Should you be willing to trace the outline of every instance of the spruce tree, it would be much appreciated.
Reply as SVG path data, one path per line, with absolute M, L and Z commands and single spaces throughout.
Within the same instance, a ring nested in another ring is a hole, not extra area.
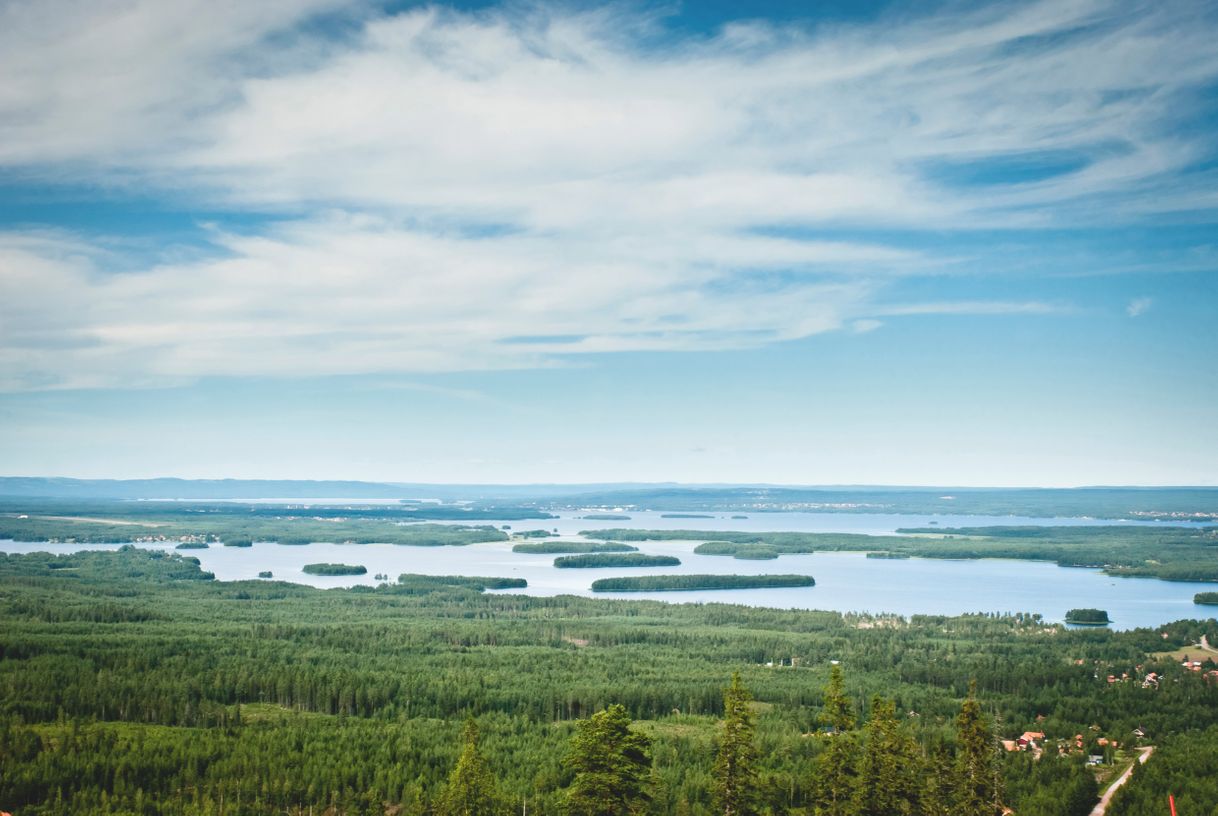
M 463 735 L 463 750 L 443 792 L 437 802 L 436 811 L 439 816 L 496 816 L 504 811 L 494 778 L 478 746 L 478 730 L 475 721 L 471 718 L 466 720 Z
M 859 763 L 855 794 L 855 813 L 859 816 L 914 816 L 919 810 L 922 762 L 915 741 L 901 726 L 896 717 L 895 704 L 877 697 L 873 699 L 868 720 L 865 727 L 865 744 Z
M 824 692 L 824 706 L 819 720 L 829 728 L 828 744 L 818 758 L 813 789 L 817 811 L 828 816 L 850 816 L 853 811 L 853 796 L 855 783 L 857 743 L 852 732 L 855 723 L 853 709 L 845 693 L 841 668 L 836 664 L 831 667 L 830 678 Z
M 954 791 L 953 786 L 953 768 L 951 758 L 944 750 L 932 750 L 925 764 L 926 772 L 920 799 L 920 816 L 953 816 Z
M 957 719 L 956 794 L 956 812 L 962 816 L 998 816 L 1002 813 L 999 769 L 997 761 L 997 744 L 976 697 L 975 681 L 973 681 Z
M 841 669 L 838 664 L 832 664 L 830 672 L 830 677 L 824 691 L 824 701 L 820 721 L 837 732 L 844 732 L 854 728 L 855 720 L 852 706 L 844 690 L 844 681 Z
M 645 811 L 651 797 L 648 790 L 651 765 L 650 738 L 630 729 L 631 721 L 623 705 L 615 704 L 579 723 L 564 764 L 576 774 L 574 780 L 567 792 L 567 805 L 569 816 L 628 816 Z
M 734 673 L 730 686 L 724 692 L 724 717 L 723 728 L 714 766 L 714 787 L 713 792 L 716 811 L 727 816 L 752 816 L 758 812 L 758 775 L 756 766 L 758 752 L 755 741 L 755 730 L 749 705 L 753 697 L 742 684 L 738 673 Z

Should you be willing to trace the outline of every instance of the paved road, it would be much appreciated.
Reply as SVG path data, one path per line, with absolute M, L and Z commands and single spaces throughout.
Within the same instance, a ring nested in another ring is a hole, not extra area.
M 1117 790 L 1127 782 L 1133 772 L 1134 763 L 1114 782 L 1109 786 L 1091 812 L 1090 816 L 1104 816 L 1111 799 Z M 1155 749 L 1153 746 L 1139 749 L 1140 753 L 1136 764 L 1144 764 Z

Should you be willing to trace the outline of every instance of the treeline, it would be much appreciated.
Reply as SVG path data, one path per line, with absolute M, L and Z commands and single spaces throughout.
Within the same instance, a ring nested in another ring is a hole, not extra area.
M 271 581 L 216 583 L 184 556 L 130 548 L 126 551 L 0 556 L 0 805 L 19 814 L 269 814 L 273 813 L 424 814 L 436 810 L 463 751 L 462 724 L 472 714 L 480 729 L 478 745 L 504 799 L 538 816 L 564 813 L 576 770 L 564 762 L 580 719 L 621 704 L 634 729 L 651 740 L 651 800 L 641 813 L 717 813 L 715 756 L 725 714 L 723 676 L 738 668 L 754 716 L 761 813 L 817 813 L 826 752 L 851 741 L 824 734 L 825 694 L 833 660 L 846 667 L 843 695 L 855 712 L 871 711 L 868 701 L 879 693 L 917 745 L 919 762 L 953 762 L 960 748 L 956 723 L 972 677 L 986 715 L 1003 736 L 1037 729 L 1056 736 L 1128 740 L 1136 727 L 1158 740 L 1197 727 L 1218 726 L 1218 687 L 1157 653 L 1218 636 L 1215 621 L 1180 622 L 1151 631 L 1067 631 L 1030 615 L 886 618 L 746 607 L 480 593 L 490 579 L 406 575 L 401 584 L 328 591 Z M 1009 759 L 1001 764 L 1004 803 L 1017 809 L 1033 791 L 1063 802 L 1075 776 L 1028 770 Z M 1104 680 L 1137 667 L 1161 674 L 1159 689 Z M 867 736 L 857 725 L 851 763 L 862 772 Z
M 462 576 L 444 576 L 413 574 L 401 574 L 398 579 L 399 586 L 406 588 L 432 590 L 458 588 L 472 589 L 478 591 L 493 589 L 527 588 L 527 579 L 519 578 Z
M 731 556 L 743 560 L 767 560 L 776 559 L 780 554 L 778 549 L 767 544 L 743 543 L 737 543 L 726 541 L 707 541 L 696 546 L 694 550 L 695 554 Z
M 323 576 L 340 576 L 363 575 L 367 573 L 367 568 L 363 565 L 350 565 L 338 563 L 314 563 L 304 565 L 301 570 L 307 574 Z
M 513 552 L 535 554 L 574 554 L 597 553 L 621 553 L 637 551 L 637 547 L 619 542 L 546 541 L 548 542 L 526 542 L 513 545 Z
M 508 533 L 489 525 L 402 524 L 389 520 L 337 517 L 270 516 L 244 513 L 230 509 L 227 513 L 183 511 L 162 516 L 141 514 L 123 522 L 10 515 L 0 516 L 0 538 L 26 542 L 126 543 L 163 541 L 171 544 L 180 540 L 191 544 L 223 543 L 233 546 L 248 546 L 255 542 L 271 542 L 288 545 L 301 545 L 317 542 L 334 542 L 360 544 L 383 543 L 416 546 L 448 546 L 508 540 Z
M 1194 595 L 1194 603 L 1200 605 L 1218 605 L 1218 592 L 1203 592 Z
M 1042 527 L 910 528 L 898 530 L 899 535 L 872 535 L 827 533 L 609 529 L 584 531 L 582 536 L 627 542 L 654 540 L 707 540 L 694 549 L 696 553 L 744 558 L 768 558 L 783 554 L 841 551 L 885 552 L 890 557 L 950 558 L 954 559 L 1005 558 L 1052 561 L 1062 566 L 1102 568 L 1108 575 L 1157 577 L 1166 580 L 1218 580 L 1218 527 L 1190 528 L 1149 526 L 1125 527 Z
M 598 568 L 621 567 L 656 567 L 677 566 L 681 563 L 680 559 L 672 556 L 651 555 L 634 552 L 626 553 L 597 553 L 557 557 L 552 564 L 557 568 Z
M 829 513 L 884 513 L 888 514 L 1021 516 L 1046 518 L 1083 517 L 1114 519 L 1149 518 L 1165 520 L 1218 521 L 1218 488 L 1204 488 L 949 489 L 937 488 L 888 489 L 873 488 L 727 487 L 718 488 L 670 486 L 629 489 L 608 489 L 567 497 L 562 503 L 571 508 L 602 506 L 625 508 L 661 508 L 672 511 L 698 511 L 703 513 L 783 511 Z
M 683 575 L 630 576 L 599 579 L 591 583 L 592 592 L 669 591 L 714 590 L 764 588 L 807 587 L 816 585 L 812 576 L 790 574 L 780 575 L 734 575 L 693 574 Z

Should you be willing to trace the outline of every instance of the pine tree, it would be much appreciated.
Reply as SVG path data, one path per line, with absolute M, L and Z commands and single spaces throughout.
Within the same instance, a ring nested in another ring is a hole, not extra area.
M 724 692 L 724 720 L 722 734 L 714 765 L 715 782 L 713 792 L 716 810 L 727 816 L 752 816 L 758 812 L 758 777 L 756 765 L 758 752 L 755 741 L 755 730 L 749 705 L 753 697 L 742 684 L 738 673 L 734 673 L 730 686 Z
M 651 739 L 630 729 L 631 721 L 623 705 L 615 704 L 579 723 L 565 765 L 577 774 L 567 793 L 567 805 L 570 816 L 629 816 L 644 811 L 651 799 L 648 789 L 652 758 L 650 753 Z
M 439 816 L 494 816 L 504 811 L 494 778 L 489 769 L 486 761 L 478 747 L 478 730 L 475 721 L 471 718 L 466 720 L 463 735 L 463 750 L 437 803 L 436 811 Z
M 976 696 L 975 681 L 973 681 L 957 718 L 956 803 L 955 813 L 965 816 L 997 816 L 1002 813 L 999 770 L 997 759 L 997 745 Z

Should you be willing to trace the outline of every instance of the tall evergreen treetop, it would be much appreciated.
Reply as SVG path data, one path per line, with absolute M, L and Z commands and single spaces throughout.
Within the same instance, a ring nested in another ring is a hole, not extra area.
M 957 813 L 963 816 L 998 816 L 1002 813 L 1001 800 L 1000 770 L 998 765 L 997 742 L 976 697 L 976 684 L 973 680 L 956 721 L 958 742 L 956 762 L 957 778 Z
M 714 765 L 714 798 L 716 810 L 726 816 L 751 816 L 758 813 L 758 775 L 757 768 L 758 752 L 755 741 L 755 729 L 750 708 L 753 695 L 742 685 L 739 673 L 734 673 L 730 686 L 724 692 L 724 717 L 723 728 Z
M 567 793 L 567 807 L 571 816 L 626 816 L 643 812 L 650 802 L 649 784 L 652 759 L 650 738 L 631 729 L 631 721 L 624 706 L 615 704 L 579 723 L 564 764 L 577 775 Z
M 831 668 L 829 680 L 824 691 L 824 704 L 819 720 L 825 725 L 831 727 L 838 732 L 845 732 L 855 727 L 855 719 L 852 705 L 844 690 L 844 681 L 840 665 L 834 664 Z
M 473 719 L 468 718 L 463 729 L 463 750 L 443 792 L 437 803 L 437 816 L 496 816 L 505 811 L 498 793 L 496 783 L 484 757 L 478 747 L 478 728 Z

